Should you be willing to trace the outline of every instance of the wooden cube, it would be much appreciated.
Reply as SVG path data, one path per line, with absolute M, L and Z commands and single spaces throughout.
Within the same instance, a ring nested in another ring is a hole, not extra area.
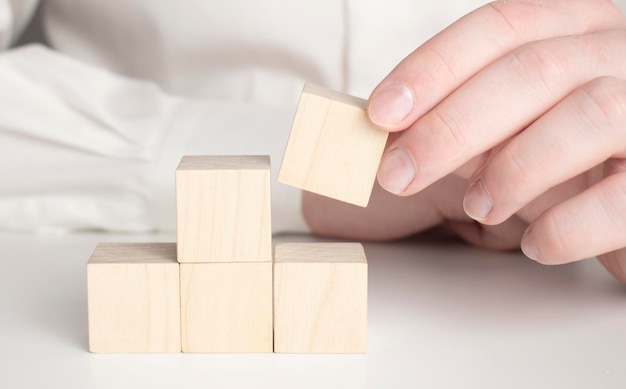
M 238 262 L 271 261 L 271 210 L 270 187 L 270 162 L 268 156 L 185 156 L 181 161 L 176 171 L 177 230 L 178 262 Z
M 182 348 L 183 352 L 228 353 L 249 353 L 272 352 L 272 262 L 255 262 L 253 263 L 181 263 L 181 308 Z
M 368 268 L 364 250 L 359 243 L 285 243 L 276 245 L 274 269 L 274 351 L 280 353 L 366 353 L 367 337 L 367 280 Z
M 307 83 L 301 95 L 278 177 L 279 182 L 298 187 L 302 189 L 363 207 L 367 206 L 388 136 L 388 132 L 377 129 L 366 116 L 365 109 L 366 100 L 327 90 Z
M 179 265 L 176 260 L 176 248 L 174 243 L 101 243 L 96 248 L 87 265 L 89 351 L 97 353 L 165 353 L 181 351 L 180 330 Z

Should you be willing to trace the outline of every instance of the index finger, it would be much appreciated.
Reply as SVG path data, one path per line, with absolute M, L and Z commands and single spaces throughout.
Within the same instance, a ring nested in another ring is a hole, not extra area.
M 463 17 L 410 54 L 375 88 L 368 102 L 367 110 L 370 120 L 381 128 L 390 131 L 399 131 L 407 128 L 457 88 L 486 66 L 513 49 L 525 43 L 559 36 L 574 35 L 623 26 L 624 18 L 618 8 L 610 0 L 565 0 L 543 1 L 539 0 L 521 1 L 502 0 L 490 3 Z

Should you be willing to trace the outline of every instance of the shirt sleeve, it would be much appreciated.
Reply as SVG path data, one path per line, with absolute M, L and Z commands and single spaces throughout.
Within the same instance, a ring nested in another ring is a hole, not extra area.
M 289 129 L 290 109 L 186 99 L 166 94 L 153 83 L 125 77 L 79 62 L 42 46 L 34 45 L 0 53 L 0 143 L 4 151 L 0 155 L 0 168 L 3 184 L 0 188 L 0 228 L 30 231 L 69 231 L 91 229 L 114 231 L 132 231 L 173 230 L 175 226 L 174 170 L 183 154 L 270 154 L 274 171 L 279 162 Z M 306 230 L 300 211 L 300 192 L 294 189 L 277 186 L 274 190 L 272 203 L 274 232 Z
M 0 50 L 4 50 L 10 47 L 11 44 L 15 42 L 21 33 L 26 27 L 32 18 L 40 1 L 38 0 L 0 0 Z

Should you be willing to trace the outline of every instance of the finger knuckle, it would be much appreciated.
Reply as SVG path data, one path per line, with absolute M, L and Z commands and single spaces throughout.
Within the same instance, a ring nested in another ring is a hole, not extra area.
M 463 64 L 458 62 L 455 55 L 451 55 L 440 47 L 435 45 L 425 45 L 422 49 L 422 54 L 427 60 L 427 62 L 435 64 L 433 65 L 422 76 L 428 79 L 433 86 L 441 85 L 444 82 L 452 81 L 455 85 L 463 79 L 462 73 Z
M 542 93 L 557 94 L 554 90 L 554 85 L 556 81 L 564 79 L 567 73 L 571 72 L 571 67 L 567 60 L 572 57 L 566 53 L 558 53 L 566 48 L 560 47 L 557 52 L 555 46 L 549 42 L 532 42 L 523 45 L 512 51 L 509 57 L 509 61 L 508 66 L 511 72 L 522 80 L 524 80 L 527 87 L 536 90 L 537 93 Z
M 491 11 L 492 17 L 490 21 L 494 22 L 501 27 L 499 31 L 506 33 L 508 32 L 511 38 L 515 40 L 515 37 L 526 36 L 532 33 L 530 26 L 529 19 L 534 18 L 536 14 L 543 12 L 543 5 L 537 2 L 529 1 L 507 0 L 499 0 L 485 4 L 489 11 Z
M 582 110 L 588 116 L 591 123 L 595 123 L 601 127 L 609 126 L 613 127 L 614 125 L 621 126 L 626 119 L 626 82 L 616 78 L 607 76 L 598 78 L 586 85 L 582 90 Z
M 498 0 L 487 4 L 486 6 L 494 16 L 491 20 L 504 27 L 499 31 L 509 32 L 512 37 L 529 36 L 534 36 L 532 19 L 537 19 L 537 16 L 551 12 L 564 12 L 557 2 L 554 6 L 550 2 L 517 0 Z M 584 2 L 577 2 L 570 7 L 568 13 L 563 16 L 572 23 L 572 28 L 582 33 L 593 29 L 597 25 L 608 26 L 606 25 L 624 26 L 626 18 L 617 5 L 611 0 L 588 0 Z
M 451 152 L 451 155 L 457 155 L 463 152 L 467 146 L 467 137 L 466 133 L 470 130 L 471 126 L 467 123 L 456 113 L 448 109 L 434 109 L 429 116 L 429 126 L 431 135 L 440 141 L 440 145 Z
M 524 185 L 529 179 L 528 175 L 530 171 L 527 161 L 527 158 L 519 150 L 519 149 L 509 145 L 502 150 L 501 155 L 502 161 L 495 163 L 507 171 L 505 175 L 511 186 Z
M 494 1 L 485 5 L 493 12 L 495 19 L 500 22 L 498 23 L 511 33 L 511 35 L 517 35 L 519 32 L 520 26 L 518 22 L 517 22 L 520 18 L 519 10 L 515 2 L 505 1 L 499 0 L 501 1 Z

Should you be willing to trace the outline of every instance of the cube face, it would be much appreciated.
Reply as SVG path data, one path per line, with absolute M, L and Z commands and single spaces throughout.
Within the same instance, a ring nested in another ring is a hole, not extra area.
M 272 352 L 273 337 L 272 330 L 272 262 L 258 262 L 256 263 L 205 263 L 181 264 L 181 302 L 182 348 L 183 352 L 228 353 L 249 353 Z
M 87 265 L 89 341 L 89 351 L 96 353 L 168 353 L 181 351 L 180 332 L 179 266 L 176 260 L 176 249 L 174 243 L 135 244 L 121 243 L 99 244 Z
M 316 193 L 361 206 L 367 206 L 375 180 L 379 164 L 387 141 L 388 133 L 378 129 L 370 122 L 365 113 L 365 100 L 343 95 L 307 84 L 301 95 L 279 174 L 278 182 L 295 186 Z
M 276 249 L 274 269 L 274 351 L 280 353 L 365 353 L 367 345 L 367 263 L 361 245 L 340 243 L 327 244 L 307 243 L 309 244 L 289 244 L 277 245 Z M 360 247 L 361 254 L 360 259 L 358 252 Z
M 271 225 L 270 170 L 269 157 L 184 157 L 176 172 L 177 230 L 178 262 L 265 262 L 271 260 Z

